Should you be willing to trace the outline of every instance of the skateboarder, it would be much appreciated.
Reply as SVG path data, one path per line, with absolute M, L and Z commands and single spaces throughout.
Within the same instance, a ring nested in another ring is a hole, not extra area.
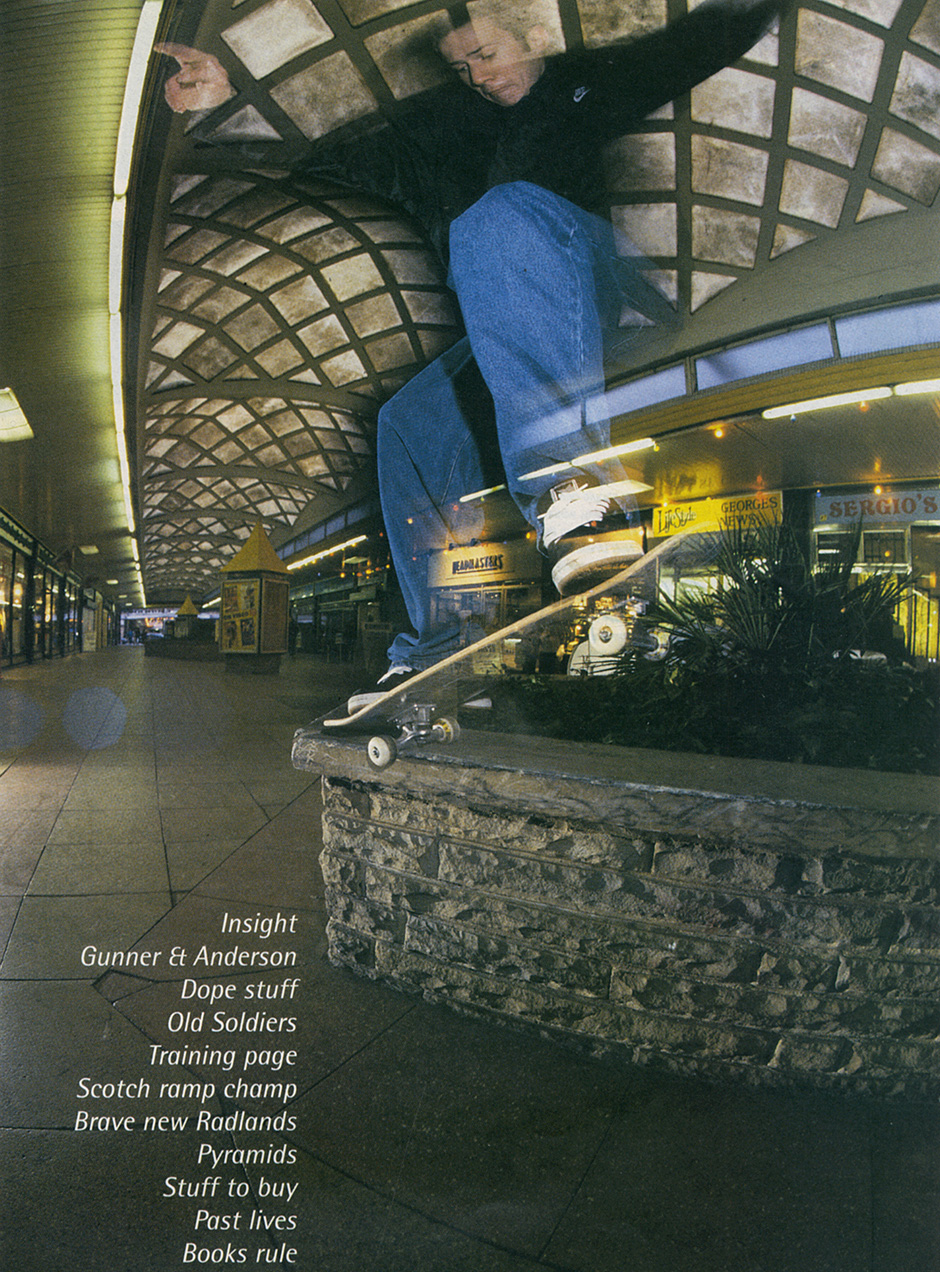
M 603 334 L 627 306 L 652 323 L 675 321 L 673 310 L 646 279 L 637 258 L 617 256 L 610 224 L 594 213 L 603 203 L 602 148 L 657 109 L 744 55 L 768 28 L 788 0 L 710 0 L 662 30 L 625 44 L 549 57 L 544 28 L 520 29 L 503 13 L 460 5 L 448 11 L 433 42 L 459 83 L 419 95 L 388 122 L 349 142 L 316 142 L 297 167 L 299 175 L 336 181 L 396 201 L 422 225 L 447 266 L 467 334 L 396 393 L 379 411 L 377 444 L 380 497 L 393 562 L 414 630 L 395 637 L 378 694 L 459 648 L 459 622 L 434 625 L 427 577 L 429 550 L 461 539 L 461 526 L 453 520 L 459 497 L 504 482 L 543 550 L 554 557 L 553 579 L 567 590 L 581 585 L 586 571 L 623 569 L 640 550 L 634 539 L 589 543 L 588 528 L 621 509 L 602 488 L 624 474 L 590 461 L 558 481 L 558 465 L 609 446 L 609 421 L 591 418 L 591 400 L 604 385 Z M 216 59 L 176 46 L 163 46 L 181 65 L 167 86 L 167 100 L 175 110 L 203 109 L 228 101 L 235 91 Z

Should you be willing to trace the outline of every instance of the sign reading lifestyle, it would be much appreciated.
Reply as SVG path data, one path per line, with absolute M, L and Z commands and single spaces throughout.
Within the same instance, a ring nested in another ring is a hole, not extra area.
M 778 490 L 712 498 L 667 505 L 654 508 L 652 534 L 656 538 L 668 537 L 681 532 L 703 533 L 735 528 L 744 529 L 761 525 L 778 525 L 782 520 L 783 492 Z

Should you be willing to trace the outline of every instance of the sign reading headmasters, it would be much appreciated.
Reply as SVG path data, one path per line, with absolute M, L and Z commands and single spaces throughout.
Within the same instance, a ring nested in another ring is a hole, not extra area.
M 485 543 L 450 549 L 433 554 L 429 562 L 429 586 L 449 588 L 519 580 L 531 580 L 539 577 L 541 568 L 539 555 L 535 544 L 529 540 L 521 539 L 504 543 Z

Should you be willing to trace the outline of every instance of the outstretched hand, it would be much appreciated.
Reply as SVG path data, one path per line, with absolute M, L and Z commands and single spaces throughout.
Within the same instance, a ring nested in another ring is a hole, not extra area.
M 225 102 L 236 94 L 224 68 L 214 56 L 180 44 L 163 43 L 155 45 L 155 51 L 174 58 L 179 64 L 180 69 L 164 85 L 164 94 L 168 104 L 175 113 L 211 109 Z

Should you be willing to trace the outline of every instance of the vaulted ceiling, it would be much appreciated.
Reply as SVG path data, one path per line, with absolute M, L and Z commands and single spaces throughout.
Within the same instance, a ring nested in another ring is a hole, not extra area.
M 219 58 L 237 91 L 227 104 L 205 115 L 174 116 L 163 101 L 163 84 L 176 65 L 154 54 L 139 135 L 136 195 L 126 254 L 125 397 L 142 570 L 148 600 L 173 602 L 206 593 L 258 519 L 277 544 L 374 490 L 373 424 L 380 401 L 457 336 L 458 319 L 436 262 L 415 228 L 389 208 L 335 187 L 299 184 L 288 175 L 289 158 L 336 129 L 355 129 L 437 81 L 443 69 L 414 53 L 414 39 L 441 6 L 381 0 L 166 0 L 159 38 L 197 47 Z M 935 291 L 938 277 L 920 266 L 924 243 L 937 242 L 936 199 L 940 183 L 940 2 L 936 0 L 811 0 L 798 6 L 749 55 L 609 149 L 609 198 L 613 224 L 657 263 L 658 283 L 684 319 L 671 353 L 767 326 L 773 314 L 796 321 L 823 261 L 850 280 L 853 300 Z M 78 313 L 65 334 L 55 330 L 72 273 L 64 239 L 40 268 L 30 259 L 28 219 L 32 199 L 43 225 L 79 212 L 29 147 L 30 113 L 26 102 L 17 105 L 21 137 L 13 158 L 21 179 L 3 173 L 4 242 L 16 242 L 18 260 L 1 268 L 18 317 L 0 314 L 0 379 L 20 378 L 20 398 L 38 420 L 36 456 L 69 467 L 67 398 L 81 381 L 77 365 L 100 352 L 89 305 L 83 344 Z M 96 102 L 116 116 L 135 7 L 114 0 L 108 32 L 90 6 L 14 1 L 19 39 L 54 82 L 54 58 L 42 49 L 41 23 L 65 50 L 74 37 L 86 55 L 70 50 L 76 84 L 60 85 L 56 111 L 46 100 L 39 114 L 74 141 L 72 187 L 79 194 L 95 153 L 82 154 L 80 136 Z M 525 12 L 550 31 L 556 49 L 601 45 L 663 25 L 675 7 L 664 0 L 536 0 Z M 0 475 L 0 504 L 24 518 L 42 504 L 34 477 L 32 506 Z M 98 448 L 107 452 L 104 402 Z M 95 204 L 88 217 L 100 231 L 102 208 Z M 92 55 L 88 32 L 97 21 L 98 45 Z

